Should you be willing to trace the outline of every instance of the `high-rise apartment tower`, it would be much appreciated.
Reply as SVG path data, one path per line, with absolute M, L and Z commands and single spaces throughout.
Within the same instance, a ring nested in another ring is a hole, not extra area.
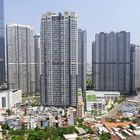
M 50 13 L 48 12 L 47 14 L 43 14 L 41 20 L 41 58 L 42 56 L 41 65 L 41 74 L 42 72 L 41 79 L 41 100 L 43 105 L 54 106 L 59 106 L 63 107 L 70 106 L 76 106 L 77 104 L 77 86 L 78 64 L 78 39 L 77 20 L 77 16 L 74 12 L 68 13 L 70 12 L 65 12 L 63 16 L 61 13 L 55 14 L 57 13 Z
M 81 92 L 85 92 L 86 90 L 86 80 L 87 64 L 87 34 L 85 30 L 84 31 L 80 29 L 78 31 L 78 83 L 77 81 L 78 88 L 79 88 L 83 91 Z
M 40 59 L 41 55 L 40 42 L 40 35 L 34 35 L 34 40 L 35 54 L 35 90 L 36 92 L 40 92 L 40 82 L 41 68 L 41 57 Z
M 130 44 L 130 34 L 129 32 L 121 31 L 122 32 L 114 33 L 115 32 L 105 33 L 101 32 L 101 33 L 95 35 L 95 42 L 93 42 L 92 51 L 92 62 L 93 82 L 93 86 L 95 90 L 102 91 L 119 91 L 123 94 L 129 94 L 129 95 L 134 92 L 133 79 L 133 65 L 132 52 Z
M 8 56 L 8 75 L 9 87 L 12 89 L 21 89 L 23 93 L 28 94 L 35 92 L 35 58 L 34 39 L 34 30 L 29 26 L 13 24 L 7 26 L 7 38 Z

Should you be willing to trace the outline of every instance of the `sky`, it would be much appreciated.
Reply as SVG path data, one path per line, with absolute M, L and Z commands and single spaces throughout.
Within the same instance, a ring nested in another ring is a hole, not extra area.
M 103 32 L 109 32 L 114 31 L 116 32 L 124 30 L 130 32 L 131 32 L 131 43 L 135 44 L 140 45 L 140 0 L 4 0 L 5 2 L 5 24 L 9 24 L 14 23 L 20 24 L 29 25 L 33 27 L 35 31 L 35 33 L 39 33 L 40 31 L 40 19 L 42 14 L 48 12 L 56 12 L 73 11 L 77 13 L 78 15 L 78 28 L 80 28 L 84 30 L 87 30 L 88 40 L 87 53 L 87 59 L 88 63 L 91 63 L 92 59 L 91 58 L 92 41 L 94 41 L 95 35 L 96 33 Z

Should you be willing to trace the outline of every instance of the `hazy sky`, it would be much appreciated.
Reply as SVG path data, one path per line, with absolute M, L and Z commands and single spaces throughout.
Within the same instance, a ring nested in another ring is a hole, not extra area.
M 8 24 L 14 23 L 21 24 L 26 24 L 32 26 L 35 30 L 36 34 L 40 32 L 40 18 L 42 13 L 46 13 L 47 11 L 56 12 L 73 11 L 77 13 L 78 15 L 78 27 L 87 30 L 88 36 L 88 62 L 91 63 L 91 46 L 92 42 L 94 39 L 95 33 L 103 32 L 118 31 L 125 30 L 131 32 L 131 42 L 140 45 L 140 0 L 4 0 L 5 2 L 5 23 Z

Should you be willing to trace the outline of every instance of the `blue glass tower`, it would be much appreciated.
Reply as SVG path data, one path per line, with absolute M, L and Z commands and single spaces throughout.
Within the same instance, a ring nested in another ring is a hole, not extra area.
M 5 38 L 4 31 L 4 0 L 0 0 L 0 85 L 4 83 L 5 81 L 5 46 L 4 48 L 5 44 L 5 41 L 4 36 Z

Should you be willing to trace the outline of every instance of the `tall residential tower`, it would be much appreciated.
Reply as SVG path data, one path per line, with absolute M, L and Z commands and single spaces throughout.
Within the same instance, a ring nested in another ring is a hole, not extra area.
M 81 92 L 85 92 L 86 90 L 86 80 L 87 64 L 87 35 L 86 31 L 84 31 L 80 29 L 78 31 L 78 84 L 77 82 L 78 88 L 79 88 L 83 91 Z
M 34 40 L 35 54 L 35 90 L 36 92 L 40 92 L 40 82 L 41 68 L 41 57 L 40 59 L 41 55 L 40 42 L 40 35 L 34 35 Z
M 7 26 L 7 38 L 8 56 L 8 71 L 9 87 L 12 89 L 21 89 L 23 93 L 28 94 L 35 92 L 35 59 L 34 40 L 34 30 L 29 26 L 13 24 Z
M 42 73 L 41 78 L 41 96 L 42 104 L 50 106 L 59 106 L 63 107 L 70 106 L 76 106 L 77 104 L 77 86 L 78 64 L 78 41 L 77 20 L 77 16 L 74 12 L 68 13 L 70 12 L 65 12 L 63 16 L 61 13 L 55 14 L 57 13 L 49 13 L 42 15 L 41 22 L 41 53 L 42 57 L 41 64 Z
M 4 27 L 4 0 L 0 0 L 0 85 L 2 85 L 5 81 L 5 42 Z
M 134 52 L 133 56 L 134 64 L 133 63 L 134 68 L 133 66 L 134 72 L 134 85 L 136 90 L 139 91 L 140 89 L 140 46 L 133 44 L 131 44 L 131 49 L 132 47 L 134 51 L 132 52 Z
M 129 94 L 133 93 L 134 89 L 133 82 L 133 68 L 132 62 L 133 64 L 132 52 L 130 44 L 130 34 L 129 32 L 121 31 L 122 32 L 115 33 L 113 32 L 109 33 L 105 33 L 101 32 L 101 33 L 95 35 L 95 42 L 93 42 L 92 51 L 92 61 L 93 81 L 93 86 L 95 90 L 102 91 L 119 91 L 123 94 Z

